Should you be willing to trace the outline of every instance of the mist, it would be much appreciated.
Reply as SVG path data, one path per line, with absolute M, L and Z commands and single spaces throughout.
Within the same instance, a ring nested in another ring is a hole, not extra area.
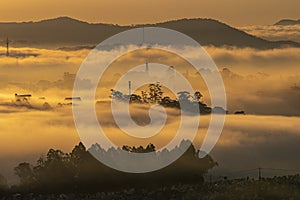
M 270 167 L 299 168 L 299 153 L 300 130 L 298 125 L 300 120 L 300 104 L 299 100 L 300 90 L 294 87 L 299 85 L 300 75 L 299 67 L 300 59 L 300 50 L 295 48 L 287 48 L 268 50 L 259 50 L 248 48 L 242 49 L 225 47 L 219 48 L 209 46 L 204 47 L 214 60 L 223 78 L 227 97 L 227 109 L 230 114 L 226 116 L 225 127 L 219 141 L 211 153 L 213 157 L 219 164 L 217 171 L 263 166 Z M 80 140 L 74 125 L 71 107 L 64 98 L 72 96 L 73 80 L 64 76 L 64 71 L 75 75 L 84 59 L 88 55 L 89 50 L 68 51 L 30 48 L 13 48 L 11 54 L 16 54 L 20 53 L 29 55 L 21 57 L 1 57 L 0 70 L 0 164 L 0 173 L 5 175 L 11 183 L 16 181 L 12 168 L 22 161 L 34 162 L 51 148 L 57 148 L 69 152 Z M 108 78 L 100 81 L 96 96 L 98 102 L 103 102 L 99 106 L 110 107 L 110 89 L 114 88 L 116 82 L 121 73 L 127 70 L 126 66 L 136 66 L 136 58 L 140 58 L 139 64 L 144 63 L 143 55 L 151 56 L 153 62 L 163 60 L 166 65 L 172 65 L 190 81 L 194 89 L 202 92 L 204 102 L 210 105 L 210 94 L 201 76 L 191 69 L 190 64 L 176 56 L 166 58 L 167 54 L 161 54 L 154 51 L 140 52 L 122 57 L 111 65 L 113 70 L 107 72 Z M 102 109 L 98 108 L 97 112 L 101 126 L 103 126 L 109 137 L 116 145 L 145 145 L 151 142 L 159 148 L 164 146 L 175 134 L 179 123 L 180 111 L 171 109 L 167 109 L 168 117 L 166 126 L 160 134 L 147 140 L 138 139 L 134 140 L 121 132 L 115 125 L 109 109 Z M 199 128 L 194 144 L 199 148 L 206 133 L 210 118 L 209 116 L 201 116 Z M 132 117 L 147 122 L 149 116 L 147 107 L 140 106 L 133 108 Z M 30 106 L 22 105 L 16 105 L 14 93 L 23 94 L 31 93 Z M 182 49 L 183 54 L 193 58 L 193 48 Z M 218 73 L 203 67 L 199 73 Z M 247 115 L 230 115 L 239 110 L 245 111 Z M 46 101 L 51 107 L 46 109 L 43 106 Z M 118 50 L 114 50 L 116 55 Z M 140 94 L 140 90 L 135 92 Z M 58 106 L 59 102 L 63 106 Z M 107 54 L 109 59 L 109 50 Z
M 204 47 L 214 60 L 222 75 L 226 91 L 228 104 L 228 110 L 232 113 L 238 110 L 244 110 L 248 113 L 262 115 L 286 115 L 291 116 L 300 114 L 299 105 L 299 91 L 295 85 L 299 85 L 300 75 L 299 67 L 300 59 L 300 50 L 296 48 L 289 48 L 266 50 L 227 48 Z M 40 104 L 44 103 L 38 98 L 45 97 L 45 101 L 49 103 L 53 106 L 63 102 L 65 97 L 72 96 L 73 83 L 74 79 L 69 79 L 63 76 L 65 71 L 75 75 L 89 50 L 68 51 L 26 48 L 12 49 L 13 52 L 33 53 L 40 55 L 36 57 L 31 56 L 22 58 L 2 57 L 0 67 L 0 86 L 1 90 L 0 99 L 1 103 L 14 101 L 14 93 L 31 93 L 33 96 L 31 101 L 35 100 Z M 210 100 L 210 94 L 201 76 L 193 69 L 191 65 L 177 56 L 166 54 L 165 55 L 160 52 L 147 50 L 147 52 L 130 53 L 121 57 L 111 64 L 110 68 L 100 82 L 96 95 L 98 100 L 109 100 L 110 90 L 115 87 L 116 82 L 120 76 L 133 66 L 144 64 L 146 56 L 154 62 L 162 62 L 166 65 L 173 65 L 177 71 L 185 76 L 190 82 L 195 90 L 199 90 L 204 96 L 203 100 L 209 104 Z M 183 54 L 193 59 L 193 48 L 180 49 Z M 204 67 L 199 72 L 204 74 L 215 73 Z M 108 60 L 111 56 L 110 51 L 105 53 Z M 112 50 L 114 55 L 118 53 L 117 50 Z M 88 89 L 89 83 L 83 81 Z
M 275 41 L 282 40 L 289 40 L 297 42 L 300 42 L 300 32 L 299 34 L 300 26 L 298 25 L 288 25 L 284 26 L 278 25 L 264 25 L 266 26 L 260 25 L 256 25 L 254 26 L 250 26 L 240 27 L 240 29 L 250 34 L 263 38 L 267 40 Z
M 241 169 L 255 168 L 260 166 L 290 169 L 295 169 L 300 168 L 300 162 L 298 162 L 299 152 L 300 130 L 298 125 L 300 121 L 300 117 L 292 117 L 264 115 L 259 116 L 253 115 L 227 115 L 224 128 L 218 142 L 210 154 L 219 164 L 214 173 L 228 172 Z M 0 118 L 1 129 L 0 136 L 1 137 L 0 144 L 2 149 L 0 155 L 0 172 L 8 178 L 11 184 L 17 180 L 13 173 L 13 168 L 19 163 L 24 161 L 32 163 L 35 163 L 40 156 L 45 155 L 50 148 L 60 149 L 68 153 L 80 140 L 75 128 L 72 116 L 71 107 L 67 106 L 46 111 L 26 110 L 20 110 L 9 113 L 3 111 L 12 109 L 8 107 L 1 107 Z M 98 113 L 98 119 L 106 135 L 112 142 L 118 146 L 129 145 L 146 145 L 152 142 L 158 149 L 164 147 L 174 136 L 178 130 L 180 119 L 180 113 L 175 109 L 167 109 L 168 119 L 163 130 L 156 135 L 146 139 L 142 139 L 134 138 L 124 133 L 116 125 L 109 111 Z M 193 142 L 196 148 L 200 148 L 207 131 L 211 116 L 209 115 L 200 116 L 200 122 L 199 127 Z M 137 106 L 132 109 L 133 119 L 138 119 L 147 122 L 148 107 L 143 107 Z M 186 126 L 186 138 L 189 138 L 193 130 Z M 143 132 L 143 125 L 139 129 Z M 97 110 L 100 109 L 97 105 Z

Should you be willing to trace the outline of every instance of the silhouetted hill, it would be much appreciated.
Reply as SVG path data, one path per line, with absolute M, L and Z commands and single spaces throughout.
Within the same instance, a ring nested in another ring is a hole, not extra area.
M 26 46 L 37 47 L 41 46 L 46 47 L 56 47 L 54 48 L 65 46 L 95 45 L 107 38 L 113 35 L 131 28 L 144 26 L 145 25 L 127 26 L 122 26 L 110 24 L 93 24 L 77 20 L 67 17 L 59 17 L 59 18 L 44 20 L 37 22 L 7 23 L 0 23 L 0 39 L 4 39 L 7 37 L 13 41 L 13 46 Z M 300 47 L 300 44 L 292 41 L 269 41 L 250 35 L 244 32 L 212 19 L 183 19 L 179 20 L 153 24 L 147 24 L 147 26 L 152 26 L 168 28 L 176 30 L 186 34 L 192 37 L 202 45 L 207 45 L 222 46 L 224 45 L 242 47 L 250 47 L 262 49 L 275 48 L 285 46 L 289 46 Z
M 207 45 L 222 46 L 224 45 L 242 47 L 251 47 L 260 49 L 264 49 L 275 48 L 285 46 L 291 46 L 300 47 L 300 44 L 295 42 L 289 41 L 268 41 L 249 34 L 213 19 L 185 19 L 181 20 L 173 21 L 162 23 L 156 24 L 159 26 L 172 29 L 179 31 L 188 35 L 197 41 L 202 45 Z
M 281 20 L 274 24 L 275 25 L 295 25 L 300 24 L 300 19 L 298 20 L 282 19 L 284 20 Z

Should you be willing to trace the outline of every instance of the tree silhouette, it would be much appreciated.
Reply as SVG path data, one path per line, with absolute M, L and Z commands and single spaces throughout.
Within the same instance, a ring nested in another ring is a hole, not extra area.
M 35 182 L 34 171 L 33 173 L 33 168 L 29 163 L 23 162 L 24 163 L 20 163 L 17 167 L 14 168 L 15 173 L 20 179 L 21 184 L 24 185 L 29 185 L 34 183 Z
M 149 84 L 149 99 L 150 103 L 152 103 L 156 104 L 160 103 L 163 97 L 163 94 L 162 87 L 158 82 L 154 84 Z
M 148 94 L 146 91 L 141 91 L 142 97 L 143 104 L 144 103 L 149 103 L 149 99 Z
M 143 146 L 135 147 L 136 146 L 131 147 L 127 145 L 124 145 L 122 148 L 122 150 L 130 152 L 139 153 L 144 153 L 155 152 L 156 150 L 155 151 L 155 147 L 154 145 L 150 143 L 150 144 L 147 145 L 145 149 Z
M 181 91 L 177 93 L 179 101 L 179 102 L 186 103 L 190 102 L 191 95 L 190 94 L 188 91 Z
M 112 89 L 111 90 L 111 94 L 110 98 L 118 100 L 122 100 L 120 101 L 124 100 L 124 96 L 122 92 Z
M 2 190 L 3 191 L 9 188 L 8 187 L 8 186 L 6 178 L 0 174 L 0 194 Z
M 148 85 L 148 91 L 141 91 L 141 96 L 136 94 L 126 95 L 119 91 L 111 89 L 111 98 L 116 99 L 122 101 L 128 101 L 131 103 L 148 104 L 159 104 L 165 107 L 176 108 L 187 111 L 187 112 L 195 114 L 211 114 L 213 109 L 208 106 L 204 103 L 201 100 L 203 96 L 201 92 L 197 91 L 192 95 L 187 91 L 181 91 L 177 93 L 177 99 L 172 99 L 168 96 L 163 96 L 164 92 L 162 90 L 162 85 L 158 82 L 154 83 Z M 216 109 L 213 110 L 216 111 Z
M 75 168 L 72 164 L 70 154 L 67 154 L 59 150 L 50 149 L 47 154 L 45 158 L 42 157 L 38 159 L 37 164 L 37 165 L 33 167 L 33 171 L 34 177 L 36 181 L 39 185 L 43 185 L 44 189 L 42 190 L 48 190 L 52 189 L 54 190 L 58 190 L 64 185 L 66 185 L 71 182 L 75 180 L 74 179 L 76 172 Z
M 193 99 L 195 102 L 201 102 L 201 98 L 204 96 L 198 91 L 197 90 L 194 94 Z
M 132 103 L 142 103 L 143 102 L 142 97 L 136 94 L 132 94 L 131 93 L 129 102 Z

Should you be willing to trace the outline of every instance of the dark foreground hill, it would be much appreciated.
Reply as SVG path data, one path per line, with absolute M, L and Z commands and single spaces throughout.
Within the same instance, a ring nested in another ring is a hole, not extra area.
M 71 46 L 96 45 L 110 36 L 135 27 L 147 26 L 162 27 L 176 30 L 188 35 L 197 41 L 202 45 L 226 46 L 247 47 L 262 49 L 276 48 L 284 46 L 300 47 L 300 44 L 292 41 L 268 41 L 248 34 L 242 31 L 215 20 L 211 19 L 184 19 L 154 24 L 130 26 L 122 26 L 110 24 L 93 24 L 77 20 L 67 17 L 60 17 L 58 18 L 45 20 L 37 22 L 7 23 L 0 23 L 0 39 L 4 45 L 4 41 L 8 36 L 14 46 L 45 47 L 54 47 Z

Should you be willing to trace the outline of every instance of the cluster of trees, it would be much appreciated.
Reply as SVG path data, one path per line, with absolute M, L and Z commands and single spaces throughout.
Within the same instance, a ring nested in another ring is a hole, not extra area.
M 133 147 L 126 145 L 125 144 L 122 148 L 122 150 L 129 152 L 140 153 L 144 153 L 155 152 L 156 150 L 154 145 L 150 143 L 150 144 L 147 145 L 145 149 L 143 146 L 135 147 L 134 145 Z
M 212 112 L 212 108 L 208 107 L 202 100 L 203 95 L 198 91 L 191 95 L 188 91 L 181 91 L 177 93 L 177 99 L 173 99 L 168 96 L 164 96 L 164 93 L 162 89 L 162 85 L 158 83 L 153 83 L 148 85 L 148 91 L 141 91 L 141 95 L 136 94 L 132 94 L 128 95 L 116 90 L 111 89 L 111 98 L 116 100 L 128 102 L 132 103 L 147 104 L 159 104 L 165 107 L 178 108 L 187 111 L 194 112 L 198 109 L 201 114 L 208 114 Z
M 0 194 L 7 190 L 8 188 L 7 179 L 6 181 L 5 177 L 0 174 Z
M 17 191 L 32 192 L 36 191 L 41 192 L 56 192 L 89 191 L 109 190 L 113 189 L 122 188 L 165 184 L 167 183 L 174 184 L 180 182 L 204 182 L 203 175 L 210 169 L 218 164 L 208 155 L 204 158 L 200 159 L 196 150 L 192 144 L 188 149 L 180 158 L 170 165 L 160 170 L 149 173 L 136 174 L 121 172 L 108 167 L 97 160 L 90 154 L 81 142 L 69 153 L 65 153 L 60 150 L 50 149 L 45 157 L 40 157 L 35 165 L 25 162 L 21 163 L 14 169 L 15 173 L 20 179 L 20 185 L 15 188 Z M 150 152 L 157 153 L 153 144 L 150 144 L 146 147 L 137 147 L 123 146 L 122 149 L 129 152 L 141 153 Z M 108 150 L 104 153 L 114 156 L 112 152 Z M 113 152 L 118 153 L 117 148 Z

